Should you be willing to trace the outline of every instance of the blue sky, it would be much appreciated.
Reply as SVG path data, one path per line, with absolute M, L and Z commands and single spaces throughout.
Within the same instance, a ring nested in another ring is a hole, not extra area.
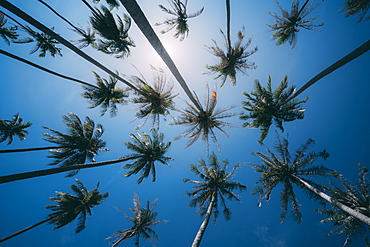
M 90 189 L 100 180 L 100 192 L 109 192 L 110 196 L 103 204 L 93 209 L 93 216 L 87 218 L 85 231 L 74 235 L 75 223 L 52 232 L 52 225 L 42 225 L 6 242 L 1 246 L 104 246 L 110 241 L 103 241 L 116 231 L 132 227 L 115 206 L 127 213 L 132 205 L 132 197 L 135 191 L 143 201 L 159 199 L 156 211 L 160 220 L 167 219 L 167 223 L 157 225 L 155 229 L 159 237 L 158 246 L 190 246 L 202 221 L 195 209 L 188 207 L 189 197 L 183 196 L 193 185 L 182 183 L 183 178 L 197 179 L 188 169 L 190 164 L 195 164 L 207 155 L 204 143 L 198 142 L 185 150 L 186 139 L 176 141 L 172 140 L 183 132 L 185 127 L 168 125 L 172 120 L 161 121 L 160 131 L 166 134 L 165 140 L 174 142 L 167 155 L 174 158 L 170 167 L 157 164 L 157 181 L 153 184 L 149 178 L 139 185 L 135 184 L 137 177 L 123 178 L 125 171 L 120 164 L 80 171 L 74 178 L 66 178 L 60 174 L 0 185 L 3 201 L 0 205 L 1 236 L 5 236 L 44 219 L 51 212 L 43 207 L 51 202 L 48 197 L 54 196 L 54 191 L 71 192 L 69 188 L 76 177 Z M 343 18 L 343 13 L 337 13 L 344 1 L 324 1 L 310 16 L 321 15 L 314 23 L 325 22 L 318 32 L 303 30 L 298 34 L 298 45 L 292 50 L 289 45 L 275 46 L 266 23 L 272 23 L 273 19 L 266 11 L 279 12 L 275 1 L 231 1 L 231 39 L 236 40 L 236 34 L 244 25 L 246 37 L 253 35 L 252 48 L 258 45 L 259 51 L 249 58 L 259 67 L 246 75 L 238 74 L 236 87 L 227 81 L 223 87 L 218 89 L 218 107 L 238 106 L 232 110 L 237 113 L 241 112 L 242 92 L 250 92 L 256 79 L 266 86 L 267 76 L 271 75 L 273 89 L 288 74 L 288 80 L 299 88 L 312 77 L 369 39 L 370 22 L 356 23 L 357 17 Z M 317 142 L 312 150 L 320 151 L 326 149 L 331 155 L 323 164 L 338 171 L 353 181 L 357 181 L 357 162 L 369 167 L 370 135 L 368 128 L 370 105 L 368 100 L 370 69 L 370 55 L 367 53 L 322 79 L 299 97 L 311 96 L 306 105 L 306 118 L 285 124 L 284 138 L 288 134 L 292 153 L 310 137 Z M 135 112 L 132 105 L 121 106 L 116 117 L 110 118 L 108 113 L 101 118 L 99 109 L 88 109 L 88 102 L 80 96 L 83 91 L 80 85 L 45 73 L 1 55 L 0 119 L 9 119 L 18 111 L 23 119 L 34 124 L 29 128 L 30 134 L 25 141 L 15 140 L 11 146 L 0 142 L 0 149 L 48 146 L 39 132 L 45 132 L 42 125 L 64 132 L 65 128 L 60 116 L 72 111 L 82 119 L 86 116 L 103 125 L 105 130 L 103 137 L 110 151 L 96 157 L 97 161 L 116 159 L 129 153 L 122 142 L 130 141 L 129 135 L 140 122 L 132 122 Z M 280 224 L 279 189 L 275 190 L 269 203 L 264 202 L 261 208 L 256 207 L 257 197 L 250 195 L 258 176 L 251 167 L 244 165 L 238 171 L 235 179 L 248 186 L 248 191 L 241 193 L 242 204 L 229 202 L 228 206 L 233 209 L 233 218 L 226 223 L 221 214 L 215 226 L 209 225 L 202 241 L 202 246 L 231 246 L 235 247 L 250 246 L 282 247 L 307 246 L 340 246 L 344 241 L 344 237 L 334 236 L 327 239 L 326 234 L 332 229 L 332 225 L 320 223 L 321 216 L 312 211 L 321 205 L 307 199 L 297 188 L 296 192 L 302 206 L 303 222 L 297 225 L 289 215 L 284 224 Z M 173 32 L 161 35 L 162 26 L 154 28 L 190 87 L 202 100 L 206 92 L 206 82 L 215 89 L 214 75 L 207 75 L 205 66 L 215 64 L 219 61 L 204 47 L 213 45 L 212 38 L 222 47 L 224 40 L 218 29 L 226 30 L 226 18 L 225 1 L 189 0 L 188 9 L 191 14 L 204 6 L 204 11 L 199 17 L 189 20 L 190 34 L 182 43 L 172 37 Z M 163 68 L 178 95 L 175 105 L 180 109 L 188 98 L 148 42 L 133 23 L 129 33 L 136 45 L 127 59 L 116 59 L 87 47 L 84 51 L 114 70 L 126 76 L 138 75 L 135 65 L 149 82 L 153 76 L 150 67 Z M 218 153 L 215 144 L 210 146 L 220 159 L 230 159 L 230 167 L 237 163 L 248 162 L 259 163 L 259 159 L 249 153 L 264 150 L 257 142 L 260 130 L 241 128 L 242 122 L 237 116 L 227 120 L 238 127 L 227 130 L 230 137 L 217 133 L 222 153 Z M 62 47 L 63 57 L 38 58 L 36 54 L 29 54 L 33 44 L 7 45 L 0 41 L 0 48 L 67 75 L 94 83 L 93 70 L 105 78 L 104 73 Z M 51 162 L 46 151 L 0 155 L 1 175 L 47 168 L 47 164 Z M 34 1 L 10 1 L 71 41 L 77 37 L 68 26 L 35 0 Z M 71 21 L 85 27 L 88 21 L 89 11 L 80 1 L 65 1 L 51 0 L 47 2 Z M 158 4 L 169 5 L 165 0 L 140 0 L 139 4 L 152 24 L 165 20 L 168 16 L 159 9 Z M 272 149 L 276 128 L 272 128 L 264 144 Z M 290 1 L 282 0 L 281 3 L 285 9 L 290 7 Z M 149 131 L 151 124 L 147 124 L 138 131 Z M 134 242 L 130 240 L 120 245 L 132 246 Z M 121 15 L 126 12 L 122 7 L 115 12 Z M 364 243 L 360 240 L 352 246 L 360 246 Z M 152 246 L 143 242 L 141 246 Z

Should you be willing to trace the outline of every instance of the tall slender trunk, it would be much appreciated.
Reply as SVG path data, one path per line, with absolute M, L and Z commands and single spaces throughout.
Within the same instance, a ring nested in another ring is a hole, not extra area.
M 333 72 L 337 69 L 348 63 L 358 57 L 370 50 L 370 39 L 363 44 L 348 54 L 325 69 L 315 76 L 304 85 L 296 92 L 290 97 L 280 104 L 279 107 L 285 104 L 291 100 L 296 97 L 304 91 L 309 87 L 319 80 Z
M 85 0 L 82 0 L 82 1 L 94 14 L 98 15 L 98 14 L 94 8 Z
M 231 21 L 230 4 L 230 0 L 226 0 L 226 6 L 227 22 L 227 39 L 228 53 L 231 53 L 231 36 L 230 32 L 231 33 L 230 29 Z
M 154 31 L 150 24 L 145 15 L 138 4 L 135 0 L 119 0 L 133 19 L 141 31 L 155 50 L 159 55 L 181 86 L 189 98 L 196 107 L 201 111 L 203 110 L 201 106 L 198 101 L 194 97 L 194 96 L 188 87 L 184 79 L 177 68 L 175 64 L 165 49 L 163 45 Z
M 53 38 L 74 52 L 78 55 L 94 65 L 110 75 L 133 89 L 143 95 L 145 95 L 145 93 L 139 89 L 129 82 L 122 78 L 99 62 L 94 59 L 79 49 L 70 42 L 65 39 L 57 34 L 52 30 L 47 27 L 17 7 L 5 0 L 0 0 L 0 6 L 1 6 L 16 15 L 20 18 L 32 25 L 36 28 Z
M 59 173 L 74 170 L 97 167 L 107 165 L 123 162 L 134 159 L 142 157 L 143 156 L 137 155 L 139 156 L 135 156 L 118 159 L 114 160 L 99 162 L 83 164 L 79 164 L 70 166 L 61 167 L 46 169 L 34 171 L 15 174 L 3 176 L 0 176 L 0 184 L 5 183 L 26 179 L 37 177 L 45 176 Z
M 120 243 L 123 241 L 133 237 L 133 235 L 131 234 L 129 235 L 125 235 L 115 242 L 113 243 L 111 247 L 115 247 Z
M 307 188 L 328 202 L 337 207 L 341 210 L 356 218 L 361 221 L 370 226 L 370 218 L 355 210 L 333 199 L 328 195 L 322 192 L 315 188 L 305 181 L 299 177 L 294 175 L 292 176 L 295 178 L 299 181 Z
M 41 66 L 34 63 L 28 60 L 22 58 L 10 53 L 0 49 L 0 53 L 7 56 L 22 62 L 49 73 L 62 78 L 76 82 L 82 84 L 86 86 L 93 87 L 98 89 L 100 88 L 96 86 L 87 82 L 82 81 L 78 79 L 73 78 L 68 76 L 63 75 L 57 72 L 53 71 Z
M 0 153 L 7 153 L 24 152 L 34 151 L 47 150 L 52 149 L 65 148 L 63 147 L 52 146 L 48 147 L 42 147 L 30 148 L 14 149 L 10 149 L 0 150 Z
M 21 230 L 8 236 L 1 239 L 0 238 L 0 243 L 5 241 L 16 236 L 25 232 L 40 225 L 45 223 L 52 219 L 53 218 L 48 218 L 35 224 Z M 55 215 L 54 217 L 56 217 Z
M 215 200 L 215 193 L 216 193 L 215 191 L 212 195 L 211 201 L 207 209 L 207 211 L 204 220 L 201 225 L 192 244 L 192 247 L 199 247 L 203 236 L 206 229 L 210 220 L 211 215 Z
M 299 11 L 297 15 L 298 18 L 306 6 L 308 4 L 309 0 L 306 0 L 306 1 L 303 5 Z

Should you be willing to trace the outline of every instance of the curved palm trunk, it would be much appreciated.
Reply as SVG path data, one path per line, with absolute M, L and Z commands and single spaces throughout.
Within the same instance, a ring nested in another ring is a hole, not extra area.
M 10 53 L 0 49 L 0 53 L 7 56 L 22 62 L 49 73 L 62 78 L 69 80 L 74 81 L 78 83 L 82 84 L 86 86 L 93 87 L 99 89 L 98 87 L 89 83 L 67 76 L 61 74 L 36 64 L 32 62 L 22 58 Z
M 0 243 L 5 241 L 16 236 L 25 232 L 29 230 L 42 224 L 46 223 L 53 218 L 53 217 L 51 218 L 49 218 L 39 222 L 35 224 L 21 230 L 8 236 L 1 239 L 0 238 Z M 53 216 L 55 217 L 57 216 Z
M 10 149 L 0 150 L 0 153 L 7 153 L 24 152 L 34 151 L 47 150 L 52 149 L 65 148 L 63 147 L 58 147 L 52 146 L 50 147 L 41 147 L 31 148 L 15 149 Z
M 192 244 L 192 247 L 196 247 L 200 246 L 201 241 L 205 231 L 208 225 L 211 215 L 213 207 L 215 200 L 215 194 L 213 194 L 211 200 L 211 201 L 207 209 L 207 211 L 204 220 L 201 225 Z
M 370 39 L 363 44 L 339 60 L 322 71 L 310 80 L 289 98 L 279 105 L 279 107 L 285 104 L 300 94 L 313 84 L 327 75 L 333 72 L 337 69 L 348 63 L 358 57 L 370 50 Z
M 1 0 L 0 5 L 20 18 L 34 26 L 36 28 L 53 38 L 74 52 L 78 55 L 94 65 L 110 75 L 133 89 L 143 95 L 146 94 L 132 84 L 119 76 L 99 62 L 94 59 L 79 49 L 70 42 L 65 39 L 57 34 L 53 31 L 23 11 L 12 4 L 5 0 Z
M 137 155 L 139 156 L 135 156 L 118 159 L 109 161 L 97 162 L 84 164 L 80 164 L 69 166 L 53 168 L 40 170 L 37 171 L 27 172 L 15 174 L 3 176 L 0 176 L 0 184 L 5 183 L 26 179 L 37 177 L 45 176 L 59 173 L 74 170 L 97 167 L 107 165 L 114 164 L 142 157 L 143 156 Z
M 120 1 L 137 25 L 146 38 L 159 55 L 181 86 L 189 98 L 196 107 L 201 111 L 203 110 L 201 106 L 198 102 L 194 97 L 187 85 L 185 81 L 178 70 L 175 64 L 165 49 L 163 45 L 154 31 L 140 7 L 135 0 L 120 0 Z
M 231 43 L 230 25 L 231 21 L 230 6 L 230 0 L 226 0 L 226 4 L 227 20 L 227 39 L 228 53 L 231 53 L 231 48 L 232 50 Z
M 370 226 L 370 218 L 355 210 L 335 200 L 334 200 L 328 195 L 322 192 L 315 188 L 305 181 L 299 177 L 294 175 L 293 176 L 293 177 L 300 181 L 304 186 L 325 200 L 333 205 L 337 207 L 343 211 L 356 218 L 368 225 Z
M 113 244 L 111 247 L 115 247 L 120 243 L 125 240 L 132 238 L 134 236 L 131 234 L 129 235 L 125 235 L 115 242 Z

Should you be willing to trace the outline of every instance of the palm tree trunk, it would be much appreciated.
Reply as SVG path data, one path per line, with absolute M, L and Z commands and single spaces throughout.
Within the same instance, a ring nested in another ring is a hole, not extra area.
M 307 188 L 328 202 L 337 207 L 343 211 L 356 218 L 361 221 L 370 226 L 370 218 L 355 210 L 333 199 L 328 195 L 322 192 L 315 188 L 305 181 L 299 177 L 294 175 L 292 176 L 297 179 L 299 181 Z
M 227 20 L 227 39 L 228 53 L 231 53 L 231 36 L 230 31 L 231 33 L 230 28 L 231 21 L 230 18 L 231 20 L 230 7 L 230 0 L 226 0 L 226 4 Z
M 51 147 L 41 147 L 31 148 L 15 149 L 10 149 L 0 150 L 0 153 L 7 153 L 24 152 L 34 151 L 47 150 L 52 149 L 65 148 L 63 147 L 59 147 L 53 146 Z
M 98 87 L 92 84 L 67 76 L 61 74 L 36 64 L 32 62 L 5 51 L 0 49 L 0 53 L 7 56 L 22 62 L 27 64 L 44 71 L 62 78 L 69 80 L 74 81 L 83 85 L 99 89 Z
M 306 1 L 303 5 L 299 11 L 297 15 L 298 18 L 306 6 L 308 4 L 309 0 L 306 0 Z
M 26 179 L 37 177 L 45 176 L 59 173 L 74 170 L 97 167 L 107 165 L 123 162 L 134 159 L 142 157 L 143 156 L 138 155 L 138 156 L 127 157 L 114 160 L 99 162 L 90 163 L 84 164 L 80 164 L 69 166 L 60 167 L 40 170 L 9 175 L 4 176 L 0 176 L 0 184 L 5 183 Z
M 175 64 L 165 49 L 163 45 L 154 31 L 142 10 L 135 0 L 119 0 L 133 19 L 141 31 L 145 36 L 149 42 L 159 55 L 181 86 L 189 98 L 196 107 L 201 111 L 203 110 L 201 106 L 198 102 L 194 97 L 194 96 L 188 87 L 185 81 L 177 68 Z
M 115 242 L 113 243 L 111 247 L 115 247 L 120 243 L 125 240 L 129 239 L 134 236 L 131 234 L 129 235 L 125 235 Z
M 0 238 L 0 243 L 5 241 L 16 236 L 29 230 L 35 227 L 45 223 L 52 219 L 53 218 L 48 218 L 35 224 L 21 230 L 8 236 L 1 239 Z M 54 217 L 56 217 L 55 215 Z
M 74 52 L 78 55 L 94 65 L 99 68 L 113 77 L 117 79 L 141 94 L 144 95 L 146 94 L 132 84 L 119 76 L 99 62 L 94 59 L 79 49 L 71 43 L 62 37 L 57 34 L 52 30 L 33 18 L 23 11 L 12 4 L 5 0 L 0 0 L 0 6 L 1 6 L 16 15 L 20 18 L 34 26 L 36 28 L 53 38 Z
M 207 211 L 204 220 L 201 225 L 194 240 L 192 244 L 192 247 L 199 247 L 203 236 L 211 217 L 212 211 L 214 205 L 215 199 L 215 191 L 212 195 L 211 201 L 207 209 Z
M 337 69 L 348 63 L 358 57 L 370 50 L 370 39 L 363 44 L 330 66 L 322 71 L 310 80 L 296 92 L 290 97 L 279 105 L 279 107 L 285 104 L 291 100 L 296 97 L 304 91 L 309 87 L 319 80 L 333 72 Z

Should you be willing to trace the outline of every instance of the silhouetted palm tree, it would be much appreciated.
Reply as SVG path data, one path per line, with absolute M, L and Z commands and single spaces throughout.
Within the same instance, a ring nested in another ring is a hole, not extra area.
M 205 161 L 201 158 L 197 165 L 190 164 L 190 171 L 194 172 L 203 181 L 194 180 L 186 178 L 182 181 L 186 182 L 190 182 L 197 185 L 193 187 L 193 192 L 187 192 L 188 197 L 189 196 L 194 198 L 190 200 L 189 206 L 194 207 L 198 207 L 200 215 L 205 217 L 201 225 L 193 242 L 192 247 L 197 247 L 199 246 L 212 214 L 214 217 L 214 225 L 219 213 L 218 206 L 220 203 L 224 209 L 223 212 L 225 220 L 229 220 L 231 217 L 231 209 L 226 207 L 226 199 L 233 200 L 240 202 L 239 195 L 238 195 L 232 191 L 237 190 L 242 191 L 247 189 L 247 187 L 234 180 L 231 180 L 234 175 L 236 170 L 241 166 L 235 165 L 231 171 L 232 172 L 227 172 L 228 160 L 223 160 L 223 166 L 219 162 L 215 153 L 209 156 L 209 164 L 207 165 Z
M 370 184 L 366 176 L 368 173 L 368 169 L 359 164 L 360 169 L 358 185 L 356 185 L 345 179 L 340 175 L 336 177 L 342 186 L 339 186 L 332 182 L 331 183 L 332 187 L 327 188 L 333 199 L 359 212 L 368 217 L 370 217 Z M 330 222 L 334 224 L 334 229 L 327 235 L 330 236 L 335 233 L 347 236 L 343 246 L 348 246 L 352 241 L 354 239 L 358 237 L 367 237 L 370 229 L 370 226 L 357 218 L 347 213 L 340 209 L 333 206 L 331 209 L 318 209 L 316 211 L 323 215 L 329 217 L 320 222 Z
M 132 102 L 140 105 L 134 109 L 138 110 L 136 114 L 136 118 L 144 119 L 142 123 L 136 128 L 139 128 L 146 123 L 146 122 L 150 117 L 152 120 L 152 124 L 151 128 L 159 128 L 160 116 L 164 116 L 171 115 L 170 111 L 175 109 L 175 103 L 173 100 L 177 95 L 172 94 L 173 85 L 168 83 L 164 71 L 161 69 L 158 70 L 153 67 L 150 68 L 153 70 L 153 86 L 150 85 L 141 73 L 141 78 L 137 76 L 132 76 L 133 83 L 145 93 L 136 93 L 137 97 L 132 98 L 131 101 Z
M 30 134 L 29 133 L 26 129 L 32 125 L 32 123 L 28 122 L 23 122 L 23 120 L 19 115 L 19 113 L 16 113 L 11 120 L 8 120 L 0 119 L 0 142 L 4 142 L 4 141 L 8 140 L 7 145 L 11 144 L 13 140 L 13 137 L 16 136 L 22 141 L 26 139 L 26 135 Z
M 188 136 L 190 139 L 185 147 L 188 147 L 194 143 L 201 136 L 201 140 L 205 142 L 208 148 L 209 142 L 209 135 L 212 139 L 217 145 L 218 143 L 217 138 L 214 132 L 214 129 L 218 129 L 227 136 L 228 136 L 227 132 L 223 129 L 226 127 L 236 127 L 233 125 L 219 120 L 221 119 L 231 117 L 235 115 L 235 113 L 225 113 L 236 106 L 231 106 L 227 108 L 219 109 L 215 109 L 217 102 L 217 95 L 216 91 L 213 91 L 211 96 L 210 94 L 208 84 L 207 87 L 207 94 L 205 104 L 205 108 L 202 107 L 200 111 L 186 101 L 187 106 L 183 111 L 179 110 L 180 114 L 179 118 L 175 120 L 174 125 L 184 125 L 189 127 L 182 135 L 175 138 L 178 139 Z M 197 101 L 199 105 L 201 105 L 197 95 L 195 95 Z
M 18 29 L 17 26 L 4 27 L 7 23 L 7 20 L 2 12 L 0 12 L 0 35 L 8 46 L 11 42 L 17 39 L 19 35 L 18 34 L 16 31 Z
M 220 48 L 214 40 L 213 41 L 215 46 L 211 47 L 208 47 L 211 53 L 221 59 L 220 63 L 212 66 L 208 65 L 205 67 L 211 71 L 210 73 L 217 73 L 219 74 L 215 79 L 222 77 L 221 87 L 223 86 L 227 78 L 231 79 L 232 85 L 236 85 L 236 76 L 237 70 L 245 74 L 247 69 L 255 69 L 256 67 L 255 62 L 250 62 L 246 59 L 253 54 L 258 50 L 257 46 L 251 50 L 247 51 L 248 46 L 250 45 L 252 40 L 252 35 L 243 46 L 242 44 L 244 37 L 244 28 L 238 32 L 238 40 L 232 47 L 224 33 L 220 30 L 225 39 L 227 50 L 225 51 Z
M 134 208 L 130 208 L 135 217 L 129 217 L 127 214 L 120 210 L 120 212 L 124 214 L 127 220 L 133 223 L 132 227 L 123 231 L 118 231 L 112 236 L 106 239 L 116 238 L 117 240 L 108 244 L 114 247 L 118 245 L 118 244 L 131 238 L 135 238 L 134 246 L 139 246 L 140 237 L 145 240 L 149 240 L 154 241 L 159 239 L 156 233 L 152 228 L 154 226 L 159 223 L 167 222 L 166 220 L 160 221 L 161 220 L 156 220 L 157 214 L 154 210 L 158 201 L 156 199 L 151 206 L 149 200 L 146 201 L 145 207 L 141 207 L 140 198 L 135 192 L 133 199 Z
M 342 9 L 341 8 L 341 12 L 345 12 L 345 17 L 347 17 L 355 15 L 360 14 L 360 16 L 357 22 L 361 22 L 362 20 L 367 21 L 370 19 L 370 14 L 366 19 L 365 16 L 368 10 L 369 12 L 370 6 L 370 1 L 368 0 L 346 0 Z
M 157 23 L 154 25 L 160 25 L 164 24 L 170 26 L 166 29 L 161 32 L 163 34 L 168 32 L 174 28 L 176 29 L 176 33 L 173 35 L 176 39 L 180 37 L 180 41 L 184 40 L 184 38 L 188 36 L 189 30 L 189 28 L 187 22 L 188 19 L 193 18 L 198 16 L 203 12 L 204 8 L 203 6 L 199 11 L 198 11 L 192 14 L 188 14 L 187 11 L 187 0 L 172 0 L 168 1 L 172 9 L 164 7 L 163 5 L 159 5 L 160 8 L 165 12 L 175 17 L 169 18 L 165 21 L 161 23 Z
M 284 131 L 283 122 L 293 121 L 297 119 L 303 119 L 305 108 L 300 104 L 307 102 L 308 97 L 303 100 L 293 99 L 282 105 L 281 103 L 290 97 L 295 91 L 295 85 L 288 86 L 288 79 L 286 75 L 276 89 L 272 91 L 271 84 L 271 78 L 269 75 L 266 87 L 262 87 L 259 81 L 257 79 L 254 86 L 255 90 L 250 93 L 243 92 L 243 95 L 247 97 L 247 101 L 242 101 L 243 106 L 242 108 L 248 113 L 243 113 L 240 117 L 241 120 L 245 120 L 252 119 L 252 121 L 243 123 L 243 127 L 259 128 L 262 132 L 258 141 L 261 142 L 265 139 L 269 131 L 270 126 L 275 123 L 278 128 Z
M 308 4 L 310 0 L 306 0 L 302 7 L 299 10 L 299 0 L 292 0 L 291 8 L 290 12 L 283 9 L 280 3 L 276 1 L 278 6 L 282 13 L 281 15 L 271 12 L 267 12 L 276 19 L 274 24 L 267 24 L 271 29 L 271 31 L 274 31 L 272 37 L 275 41 L 277 38 L 276 45 L 282 45 L 288 41 L 292 48 L 296 47 L 297 41 L 297 34 L 300 30 L 302 28 L 309 30 L 318 31 L 313 28 L 323 26 L 323 23 L 317 24 L 309 23 L 318 18 L 318 16 L 311 18 L 305 19 L 314 9 L 320 5 L 323 0 L 320 0 L 320 3 L 312 7 L 314 0 L 309 4 Z
M 109 81 L 100 77 L 97 73 L 93 72 L 95 76 L 96 80 L 97 87 L 84 87 L 85 92 L 82 94 L 84 98 L 87 98 L 91 103 L 90 108 L 94 108 L 101 105 L 101 117 L 107 112 L 108 108 L 110 109 L 110 116 L 112 117 L 116 115 L 118 110 L 116 104 L 125 104 L 126 102 L 125 97 L 126 99 L 129 95 L 126 90 L 121 89 L 116 87 L 118 80 L 110 76 L 109 77 Z
M 97 183 L 95 189 L 89 192 L 79 179 L 75 179 L 77 184 L 78 185 L 71 185 L 71 189 L 76 195 L 71 194 L 63 192 L 55 192 L 57 197 L 50 197 L 49 199 L 58 204 L 56 205 L 47 205 L 46 208 L 51 210 L 55 212 L 50 214 L 46 219 L 22 230 L 4 238 L 0 239 L 0 242 L 2 242 L 16 236 L 33 228 L 44 223 L 52 224 L 56 226 L 52 230 L 58 229 L 72 222 L 77 218 L 78 222 L 75 232 L 78 233 L 85 228 L 85 223 L 87 214 L 92 215 L 91 208 L 101 204 L 109 195 L 109 192 L 102 194 L 98 191 L 99 182 Z
M 134 174 L 141 173 L 137 181 L 138 185 L 142 182 L 144 178 L 147 178 L 151 173 L 152 177 L 152 182 L 156 181 L 156 175 L 155 162 L 158 161 L 163 164 L 169 166 L 168 161 L 173 159 L 169 157 L 164 156 L 168 150 L 171 144 L 171 142 L 166 143 L 163 141 L 164 137 L 164 133 L 160 133 L 155 129 L 151 129 L 152 137 L 144 132 L 140 135 L 139 133 L 134 134 L 130 134 L 130 136 L 133 140 L 133 142 L 124 142 L 124 145 L 130 150 L 135 152 L 125 157 L 141 157 L 130 164 L 127 164 L 122 167 L 130 170 L 124 176 L 128 177 Z

